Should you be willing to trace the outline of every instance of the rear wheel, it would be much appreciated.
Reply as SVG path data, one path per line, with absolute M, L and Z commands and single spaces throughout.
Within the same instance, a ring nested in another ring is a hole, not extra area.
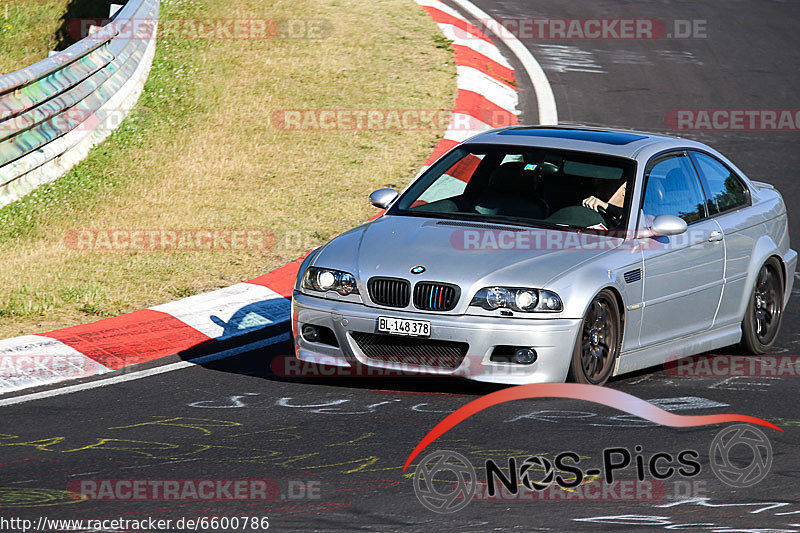
M 568 379 L 574 382 L 586 384 L 602 385 L 606 383 L 613 370 L 615 361 L 619 351 L 621 336 L 621 323 L 619 311 L 615 296 L 607 289 L 598 294 L 588 308 L 574 348 Z
M 769 350 L 774 344 L 781 324 L 782 316 L 784 284 L 781 266 L 776 258 L 771 257 L 761 268 L 754 284 L 742 324 L 742 348 L 752 354 L 762 354 Z

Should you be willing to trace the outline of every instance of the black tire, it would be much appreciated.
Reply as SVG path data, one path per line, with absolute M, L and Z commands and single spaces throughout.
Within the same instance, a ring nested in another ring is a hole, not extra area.
M 589 306 L 586 313 L 573 350 L 572 359 L 568 376 L 569 381 L 585 384 L 604 385 L 611 375 L 620 348 L 622 332 L 620 315 L 616 297 L 608 290 L 604 290 L 597 295 Z
M 781 325 L 783 314 L 784 283 L 782 268 L 777 258 L 771 257 L 761 267 L 754 283 L 742 323 L 742 337 L 741 346 L 744 351 L 750 354 L 758 355 L 766 353 L 774 345 Z

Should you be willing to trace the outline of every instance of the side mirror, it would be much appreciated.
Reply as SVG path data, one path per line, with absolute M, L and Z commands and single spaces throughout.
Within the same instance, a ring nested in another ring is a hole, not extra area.
M 396 190 L 389 188 L 383 188 L 373 192 L 369 198 L 371 205 L 385 210 L 395 199 L 399 195 Z
M 681 234 L 687 231 L 688 227 L 686 222 L 677 216 L 664 214 L 656 216 L 651 227 L 654 234 L 658 236 L 668 236 Z

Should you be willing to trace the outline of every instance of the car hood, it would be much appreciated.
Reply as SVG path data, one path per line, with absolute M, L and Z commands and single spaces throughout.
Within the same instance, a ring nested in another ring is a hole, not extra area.
M 322 248 L 314 260 L 316 266 L 345 270 L 354 274 L 364 287 L 372 276 L 397 277 L 417 281 L 439 281 L 457 284 L 466 292 L 486 286 L 498 285 L 546 288 L 550 281 L 607 250 L 618 247 L 624 239 L 567 231 L 562 231 L 405 216 L 385 216 L 358 227 L 336 238 Z M 414 275 L 409 272 L 414 266 L 422 266 L 426 269 L 422 274 Z

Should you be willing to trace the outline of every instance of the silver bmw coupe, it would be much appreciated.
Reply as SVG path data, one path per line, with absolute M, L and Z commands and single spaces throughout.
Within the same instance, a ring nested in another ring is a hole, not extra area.
M 790 248 L 785 204 L 779 192 L 768 184 L 751 180 L 723 155 L 700 142 L 636 132 L 567 127 L 513 127 L 484 132 L 454 147 L 400 193 L 384 188 L 371 194 L 372 205 L 387 210 L 381 216 L 339 236 L 309 254 L 301 266 L 292 298 L 292 323 L 297 358 L 336 366 L 464 377 L 481 381 L 513 384 L 572 381 L 602 385 L 612 376 L 664 363 L 669 360 L 739 343 L 743 353 L 762 354 L 774 344 L 793 283 L 798 254 Z

